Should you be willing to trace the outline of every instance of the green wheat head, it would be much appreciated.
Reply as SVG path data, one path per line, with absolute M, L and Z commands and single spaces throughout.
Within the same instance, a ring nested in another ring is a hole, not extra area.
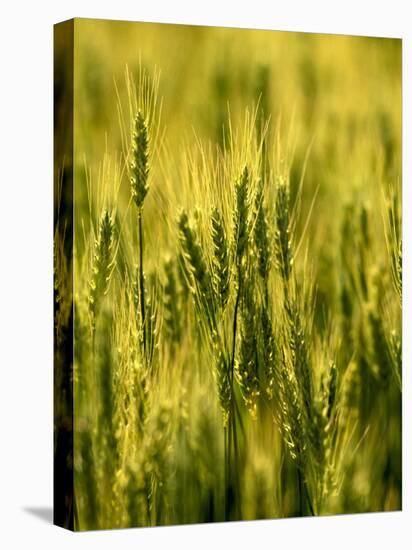
M 210 272 L 206 263 L 201 245 L 199 243 L 194 229 L 190 227 L 188 217 L 186 212 L 183 209 L 178 216 L 178 222 L 179 240 L 185 262 L 191 277 L 191 286 L 192 292 L 202 307 L 208 321 L 210 321 L 214 311 L 214 301 L 213 290 Z
M 98 313 L 102 298 L 107 292 L 113 268 L 113 253 L 114 231 L 114 226 L 112 218 L 107 209 L 102 215 L 99 225 L 98 235 L 95 242 L 92 272 L 92 278 L 90 282 L 90 286 L 88 299 L 90 312 L 94 323 Z
M 285 282 L 288 283 L 291 274 L 292 258 L 290 236 L 289 196 L 289 190 L 288 185 L 285 179 L 279 178 L 277 190 L 275 209 L 275 253 L 277 266 L 282 277 Z
M 257 255 L 258 270 L 261 277 L 266 283 L 269 275 L 271 260 L 271 252 L 269 244 L 268 225 L 267 226 L 266 212 L 263 200 L 263 188 L 261 183 L 255 199 L 255 215 L 254 238 Z
M 235 184 L 235 205 L 233 217 L 233 228 L 234 250 L 234 255 L 238 266 L 241 265 L 242 259 L 247 249 L 248 237 L 248 218 L 249 206 L 248 202 L 249 198 L 248 194 L 249 184 L 249 172 L 246 166 Z
M 141 211 L 146 196 L 149 188 L 148 184 L 149 168 L 149 140 L 147 123 L 140 109 L 136 116 L 132 143 L 131 182 L 132 196 L 139 211 Z
M 227 239 L 222 217 L 218 208 L 214 207 L 211 213 L 211 233 L 213 248 L 213 284 L 216 295 L 221 305 L 222 309 L 224 309 L 227 303 L 229 296 L 230 273 L 229 258 L 229 252 Z
M 243 294 L 241 313 L 241 321 L 240 334 L 239 351 L 235 366 L 236 375 L 246 406 L 254 419 L 257 415 L 257 403 L 260 392 L 260 386 L 258 376 L 257 321 L 257 315 L 255 301 L 253 294 L 253 280 L 250 275 Z

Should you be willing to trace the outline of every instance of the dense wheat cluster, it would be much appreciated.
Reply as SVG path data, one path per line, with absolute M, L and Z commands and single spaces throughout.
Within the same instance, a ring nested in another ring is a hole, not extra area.
M 74 516 L 76 529 L 89 529 L 394 510 L 401 507 L 401 303 L 402 281 L 401 186 L 401 60 L 398 40 L 88 21 L 79 21 L 75 73 L 75 124 L 74 351 Z M 64 267 L 59 259 L 63 243 L 56 239 L 56 335 L 70 318 L 65 314 Z

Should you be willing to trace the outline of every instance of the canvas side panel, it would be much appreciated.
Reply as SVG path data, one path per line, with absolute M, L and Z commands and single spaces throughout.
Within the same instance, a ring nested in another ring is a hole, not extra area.
M 73 469 L 73 311 L 73 74 L 74 21 L 72 20 L 55 25 L 54 30 L 54 524 L 72 530 L 74 526 Z

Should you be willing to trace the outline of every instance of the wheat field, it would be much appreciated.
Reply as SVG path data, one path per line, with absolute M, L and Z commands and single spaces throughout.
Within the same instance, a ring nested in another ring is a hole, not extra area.
M 70 372 L 73 395 L 73 494 L 67 506 L 76 530 L 389 511 L 401 509 L 402 283 L 401 40 L 75 19 L 74 28 L 74 163 L 57 166 L 55 241 L 55 343 L 63 348 L 73 325 L 74 357 Z M 68 170 L 74 177 L 73 249 L 67 254 L 67 225 L 59 214 Z M 64 397 L 63 392 L 54 397 L 58 416 Z M 62 357 L 55 355 L 55 373 L 65 366 Z M 72 293 L 67 286 L 73 275 Z

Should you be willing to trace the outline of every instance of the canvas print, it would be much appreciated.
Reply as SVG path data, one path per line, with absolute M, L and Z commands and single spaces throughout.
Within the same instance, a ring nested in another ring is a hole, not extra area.
M 401 41 L 396 39 L 82 19 L 77 19 L 55 25 L 54 114 L 54 295 L 55 523 L 73 531 L 392 511 L 401 509 L 402 300 Z

